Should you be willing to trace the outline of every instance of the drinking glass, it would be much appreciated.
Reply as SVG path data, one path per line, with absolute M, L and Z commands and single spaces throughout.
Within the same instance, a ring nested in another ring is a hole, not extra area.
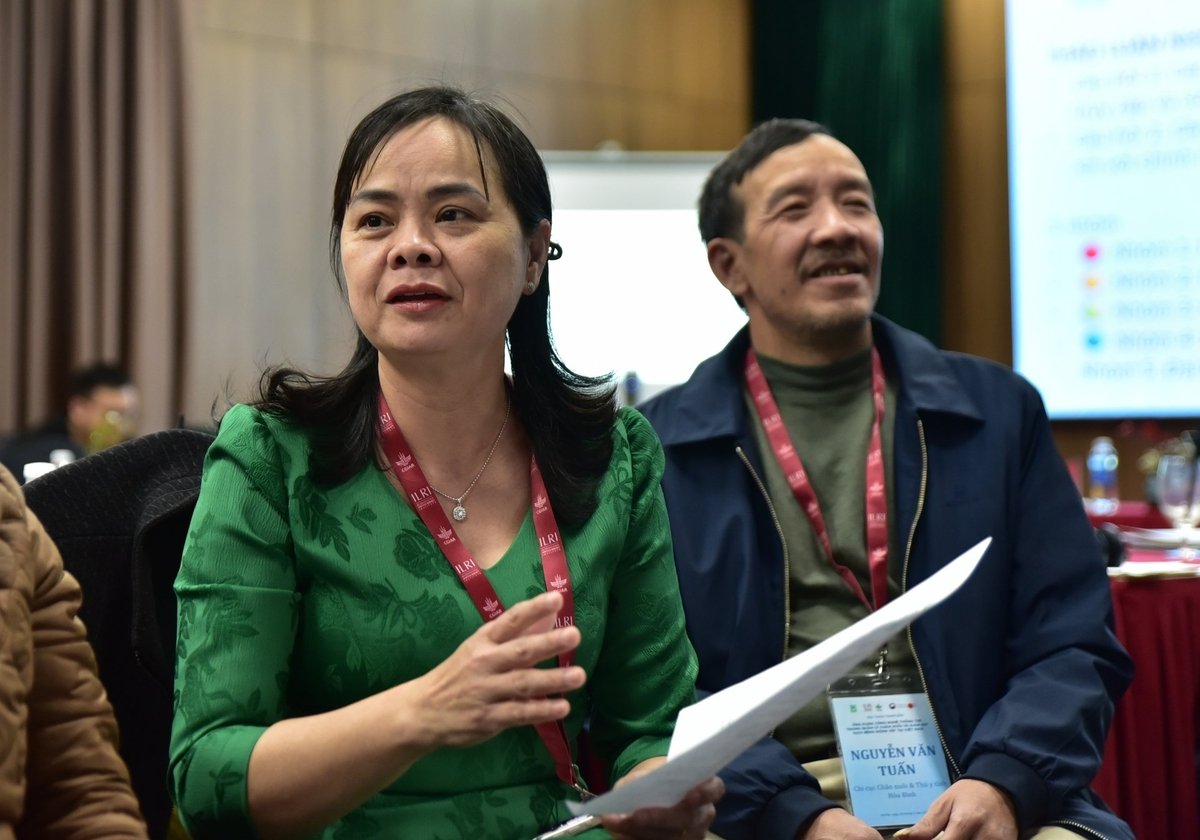
M 1156 477 L 1156 486 L 1159 509 L 1179 533 L 1181 546 L 1179 552 L 1180 559 L 1197 563 L 1197 551 L 1191 546 L 1195 540 L 1195 528 L 1200 519 L 1200 470 L 1195 459 L 1184 455 L 1167 454 L 1160 457 Z

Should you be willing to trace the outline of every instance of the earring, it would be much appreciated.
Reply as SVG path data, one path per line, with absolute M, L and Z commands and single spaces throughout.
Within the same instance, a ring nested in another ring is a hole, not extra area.
M 536 281 L 528 281 L 525 286 L 525 294 L 532 294 L 536 290 L 537 286 Z

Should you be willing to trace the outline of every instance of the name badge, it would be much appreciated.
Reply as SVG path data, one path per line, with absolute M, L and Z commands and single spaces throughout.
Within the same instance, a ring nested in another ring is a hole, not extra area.
M 828 692 L 839 751 L 842 758 L 850 812 L 876 829 L 907 827 L 918 821 L 936 798 L 950 786 L 947 763 L 935 725 L 927 695 L 921 691 L 919 681 L 911 674 L 848 676 L 831 685 Z

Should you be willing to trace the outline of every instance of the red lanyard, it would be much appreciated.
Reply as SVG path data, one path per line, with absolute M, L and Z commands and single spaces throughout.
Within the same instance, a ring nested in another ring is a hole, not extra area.
M 485 623 L 503 614 L 504 607 L 490 582 L 458 537 L 393 418 L 381 393 L 378 402 L 380 439 L 383 451 L 408 498 L 468 593 Z M 563 603 L 556 620 L 557 627 L 575 624 L 572 587 L 564 547 L 536 459 L 531 458 L 530 475 L 533 500 L 533 519 L 541 556 L 543 574 L 548 590 L 561 592 Z M 559 721 L 534 725 L 554 760 L 558 777 L 565 783 L 580 790 L 563 723 Z M 559 667 L 569 667 L 574 661 L 573 651 L 558 655 Z
M 837 562 L 834 556 L 829 535 L 815 491 L 787 432 L 775 401 L 757 360 L 754 350 L 749 348 L 745 358 L 745 377 L 763 428 L 796 499 L 808 518 L 831 565 L 860 601 L 870 610 L 872 606 L 854 574 L 849 568 Z M 873 605 L 876 610 L 887 602 L 888 595 L 887 560 L 888 545 L 886 489 L 881 440 L 881 428 L 884 411 L 884 377 L 879 352 L 872 348 L 872 388 L 874 416 L 866 462 L 865 500 L 866 518 L 866 540 Z

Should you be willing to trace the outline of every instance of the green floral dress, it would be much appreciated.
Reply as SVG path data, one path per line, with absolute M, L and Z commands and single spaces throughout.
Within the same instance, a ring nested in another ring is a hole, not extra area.
M 247 810 L 246 779 L 249 756 L 264 729 L 282 719 L 336 709 L 432 670 L 482 623 L 477 611 L 422 522 L 374 465 L 333 489 L 317 487 L 310 478 L 306 437 L 287 423 L 246 406 L 236 406 L 226 415 L 206 461 L 203 483 L 176 584 L 179 620 L 170 776 L 173 794 L 184 822 L 195 839 L 256 837 Z M 593 749 L 611 757 L 615 779 L 646 758 L 666 754 L 674 718 L 693 697 L 696 661 L 685 631 L 666 512 L 660 488 L 664 457 L 656 437 L 639 413 L 623 409 L 614 428 L 614 451 L 594 515 L 581 527 L 563 529 L 582 640 L 576 659 L 589 675 L 585 688 L 570 696 L 572 711 L 565 725 L 573 744 L 587 715 Z M 333 839 L 384 837 L 525 840 L 569 817 L 564 801 L 574 793 L 557 779 L 550 755 L 532 727 L 509 730 L 474 748 L 440 750 L 423 758 L 389 786 L 316 836 Z M 507 554 L 485 573 L 507 606 L 545 590 L 532 516 L 528 514 Z

